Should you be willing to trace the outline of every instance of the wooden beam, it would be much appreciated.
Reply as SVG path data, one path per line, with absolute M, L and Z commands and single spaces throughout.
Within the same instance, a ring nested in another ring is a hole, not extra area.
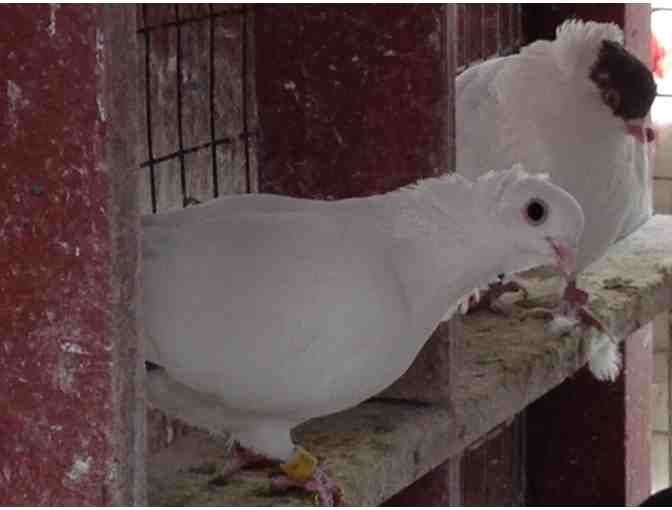
M 0 322 L 3 326 L 0 357 L 0 499 L 4 505 L 29 506 L 129 505 L 143 503 L 143 404 L 138 392 L 139 370 L 136 274 L 137 270 L 136 127 L 135 14 L 133 8 L 92 5 L 53 5 L 7 5 L 0 8 L 0 66 L 3 70 L 0 85 L 0 145 L 2 153 L 0 199 Z

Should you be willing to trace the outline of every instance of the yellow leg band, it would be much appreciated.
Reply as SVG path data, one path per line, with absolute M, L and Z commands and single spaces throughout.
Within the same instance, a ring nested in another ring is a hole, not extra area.
M 297 446 L 290 460 L 286 463 L 280 464 L 280 467 L 285 474 L 292 479 L 302 481 L 312 478 L 318 465 L 318 460 L 313 455 L 303 448 Z

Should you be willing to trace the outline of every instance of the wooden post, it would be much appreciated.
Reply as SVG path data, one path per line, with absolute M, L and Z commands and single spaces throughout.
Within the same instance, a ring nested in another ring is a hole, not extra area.
M 650 484 L 650 460 L 649 441 L 652 376 L 652 328 L 650 324 L 642 328 L 625 340 L 624 371 L 615 383 L 598 382 L 586 368 L 527 408 L 528 443 L 527 450 L 528 498 L 525 504 L 533 506 L 614 506 L 637 505 L 648 495 Z
M 139 364 L 136 308 L 137 236 L 136 188 L 135 19 L 133 8 L 92 5 L 7 5 L 0 7 L 0 196 L 0 321 L 3 330 L 0 351 L 0 504 L 23 506 L 131 505 L 144 503 L 142 467 L 144 412 L 138 391 Z

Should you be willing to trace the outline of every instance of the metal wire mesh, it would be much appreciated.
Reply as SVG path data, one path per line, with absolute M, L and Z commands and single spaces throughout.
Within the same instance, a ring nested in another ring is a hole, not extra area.
M 457 43 L 457 73 L 461 72 L 470 66 L 488 59 L 517 52 L 523 41 L 521 21 L 521 4 L 459 4 L 457 11 L 458 38 Z
M 138 7 L 138 34 L 144 46 L 141 75 L 141 93 L 144 103 L 142 151 L 140 170 L 140 192 L 142 208 L 145 213 L 184 207 L 195 201 L 200 202 L 228 193 L 256 191 L 256 133 L 257 119 L 253 87 L 251 29 L 253 18 L 251 9 L 241 6 L 204 4 L 176 5 L 143 5 Z

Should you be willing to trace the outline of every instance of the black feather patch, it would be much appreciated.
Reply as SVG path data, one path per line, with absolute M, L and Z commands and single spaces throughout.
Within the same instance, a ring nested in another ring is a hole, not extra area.
M 610 107 L 615 115 L 625 120 L 640 119 L 647 115 L 655 98 L 657 89 L 652 72 L 638 59 L 621 45 L 613 41 L 605 40 L 602 44 L 598 58 L 590 73 L 590 78 L 600 88 L 604 102 Z

